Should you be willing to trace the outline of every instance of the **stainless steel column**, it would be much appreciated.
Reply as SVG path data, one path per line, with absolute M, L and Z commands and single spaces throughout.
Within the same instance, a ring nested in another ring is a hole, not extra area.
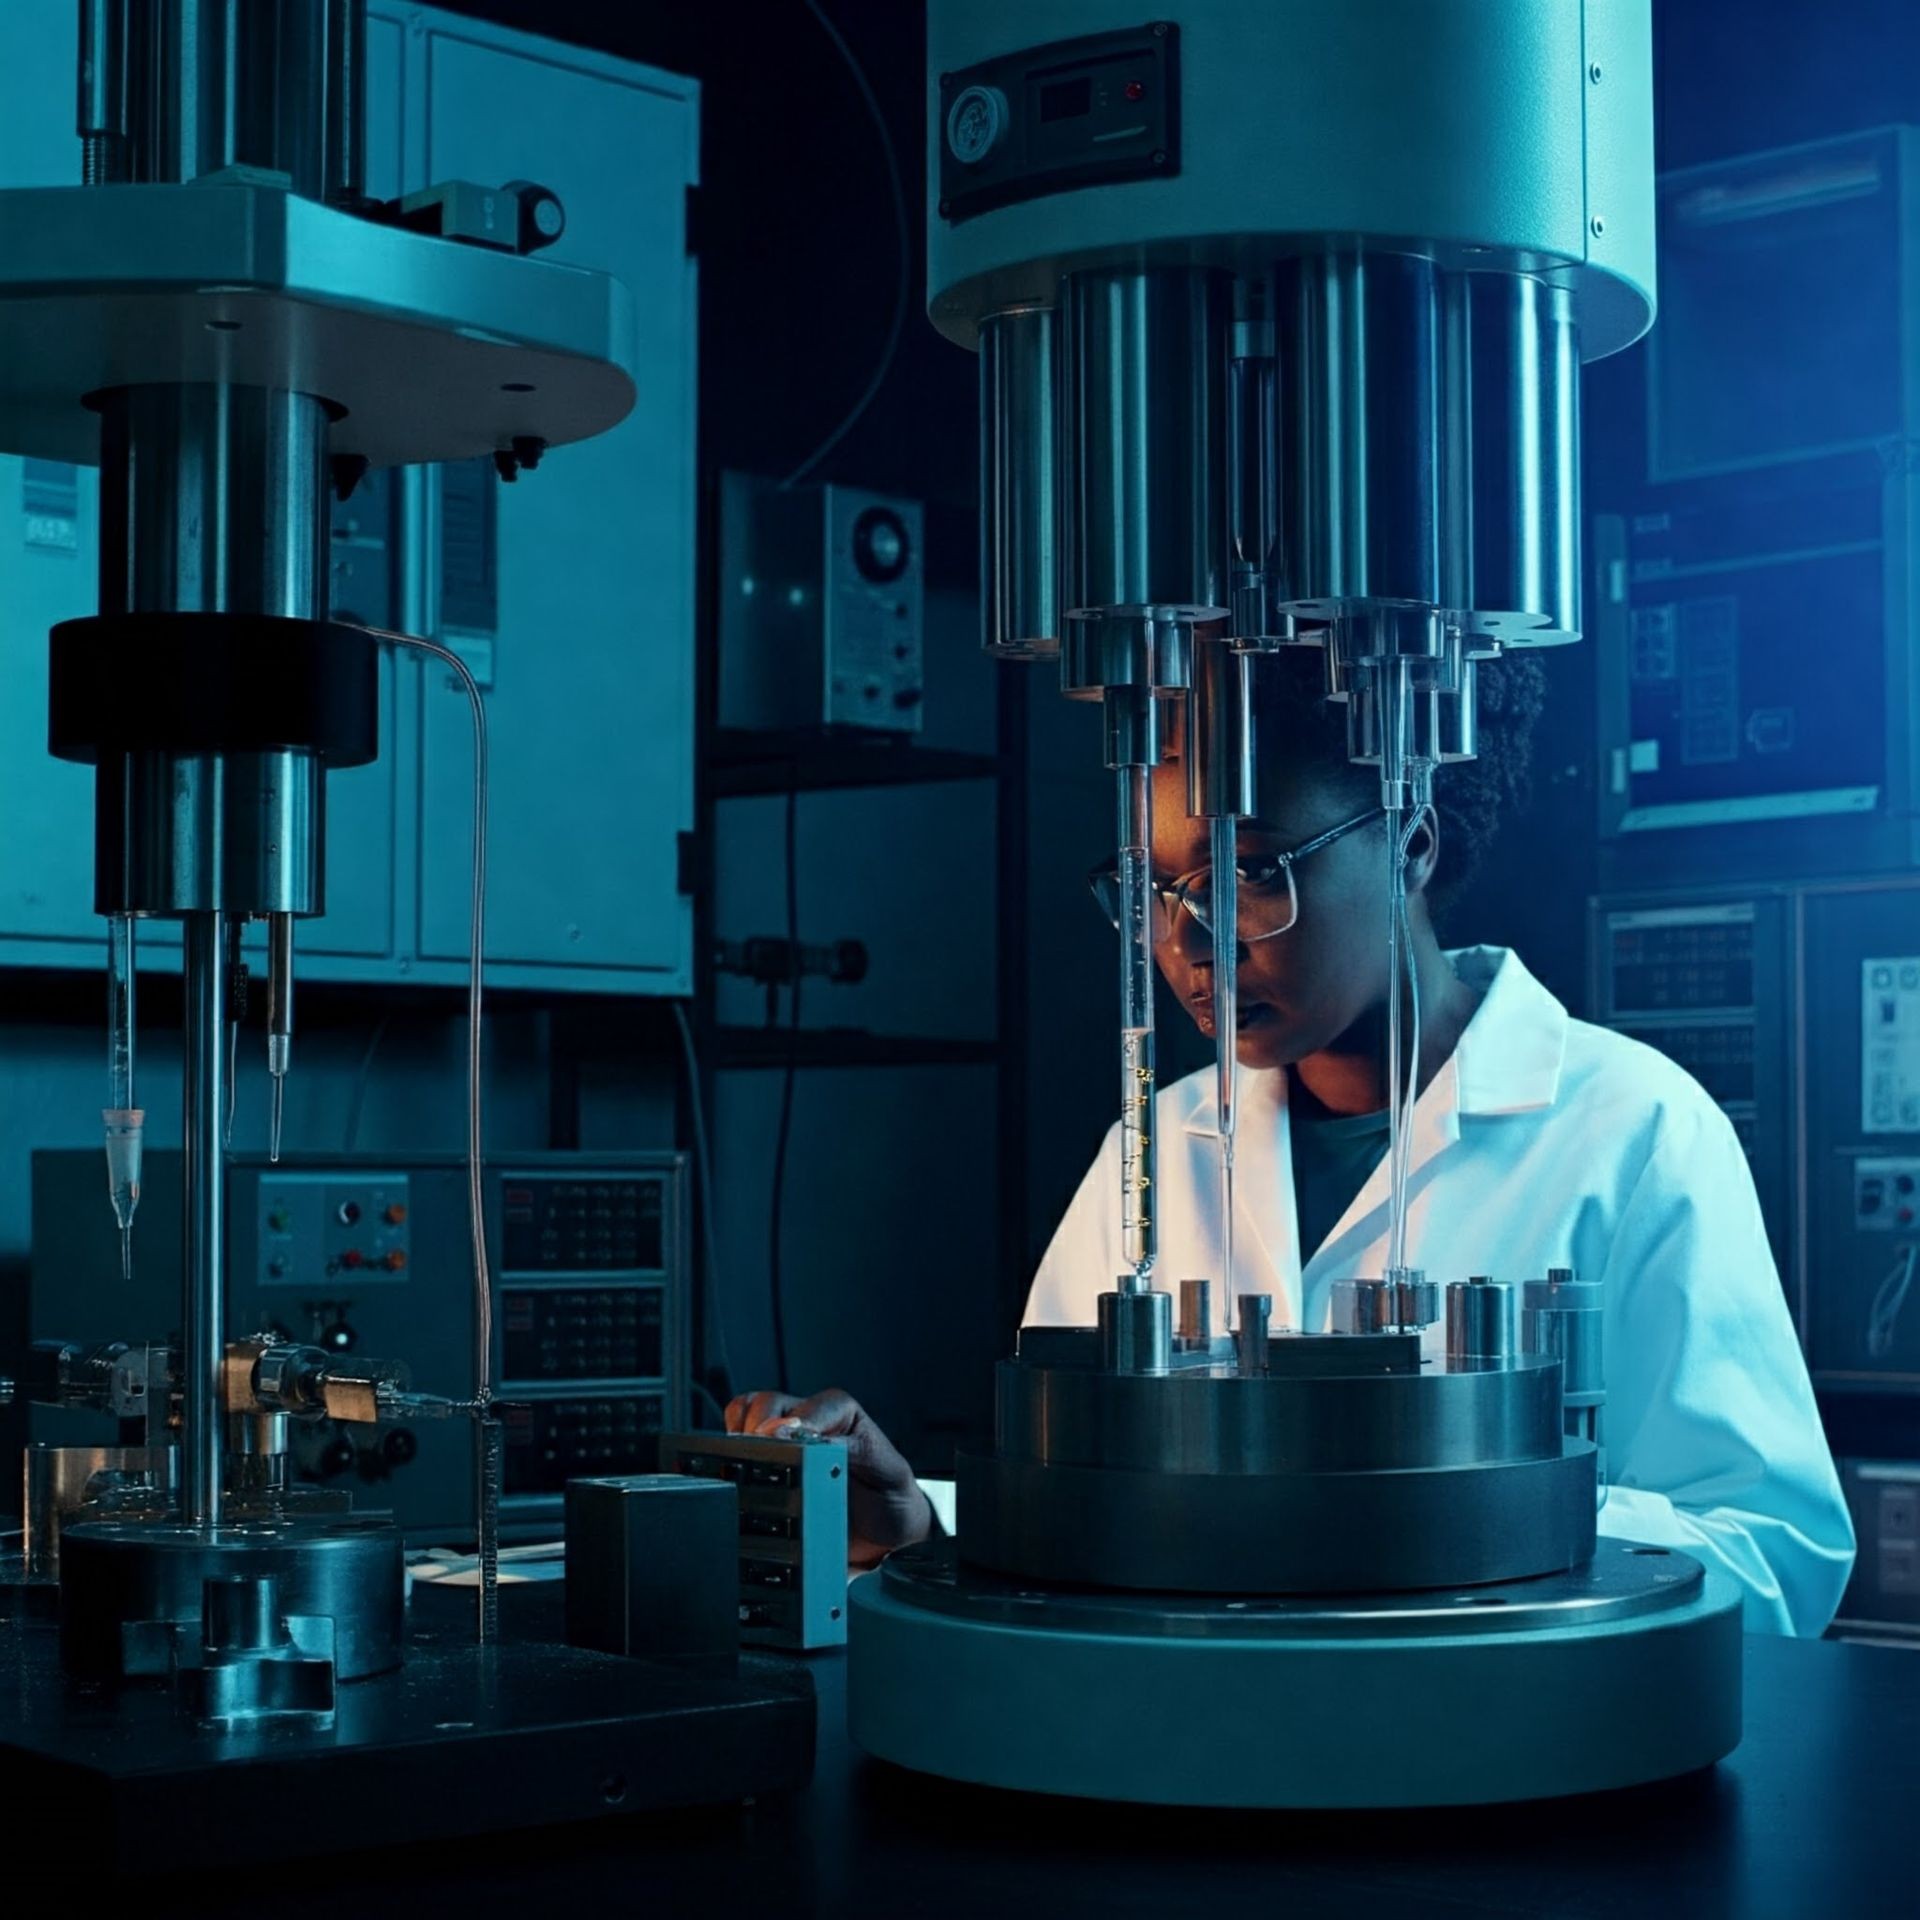
M 287 173 L 296 193 L 319 199 L 350 193 L 363 168 L 363 145 L 355 115 L 364 116 L 365 0 L 140 0 L 131 12 L 127 41 L 133 179 L 144 182 L 186 182 L 228 166 L 245 165 Z
M 1445 459 L 1441 374 L 1439 280 L 1433 262 L 1421 256 L 1348 250 L 1290 260 L 1279 269 L 1280 358 L 1286 370 L 1285 469 L 1281 486 L 1293 604 L 1321 619 L 1360 602 L 1387 602 L 1431 609 L 1448 603 L 1443 516 Z
M 1058 535 L 1058 395 L 1056 385 L 1056 318 L 1051 307 L 1024 307 L 995 314 L 982 324 L 980 340 L 981 584 L 984 647 L 1001 658 L 1034 659 L 1057 655 L 1060 647 L 1060 551 Z
M 216 911 L 186 915 L 184 927 L 183 1137 L 184 1161 L 183 1505 L 187 1524 L 212 1527 L 220 1520 L 224 1349 L 225 1173 L 223 1123 L 226 1106 L 226 1029 L 228 994 L 225 914 Z
M 1511 644 L 1541 644 L 1578 639 L 1580 570 L 1579 461 L 1580 364 L 1572 295 L 1525 274 L 1464 274 L 1466 415 L 1470 436 L 1471 600 L 1474 627 L 1487 637 Z
M 1190 269 L 1079 273 L 1069 278 L 1063 312 L 1062 508 L 1067 552 L 1067 615 L 1125 608 L 1226 613 L 1226 359 L 1231 312 L 1230 283 L 1224 274 Z
M 297 392 L 205 384 L 124 388 L 102 396 L 100 603 L 102 613 L 249 613 L 322 620 L 328 612 L 327 418 L 321 401 Z M 322 911 L 323 773 L 311 752 L 284 751 L 236 754 L 146 752 L 102 759 L 96 771 L 96 904 L 100 910 L 166 914 L 206 910 L 311 914 Z

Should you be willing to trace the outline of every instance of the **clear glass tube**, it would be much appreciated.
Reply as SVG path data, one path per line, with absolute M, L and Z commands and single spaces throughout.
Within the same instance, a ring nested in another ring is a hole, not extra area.
M 1386 841 L 1388 852 L 1388 1105 L 1389 1241 L 1385 1277 L 1393 1280 L 1405 1266 L 1405 1216 L 1406 1200 L 1403 1152 L 1409 1112 L 1404 1096 L 1403 990 L 1407 968 L 1404 872 L 1404 811 L 1396 805 L 1386 811 Z
M 1155 1218 L 1153 934 L 1154 899 L 1150 867 L 1151 810 L 1150 769 L 1140 764 L 1118 769 L 1120 915 L 1121 1145 L 1123 1282 L 1131 1280 L 1135 1291 L 1148 1289 L 1157 1252 L 1157 1230 Z
M 136 955 L 134 922 L 131 914 L 108 915 L 108 1099 L 102 1113 L 110 1197 L 121 1239 L 123 1277 L 131 1278 L 131 1228 L 139 1197 L 144 1114 L 135 1104 Z
M 1222 1284 L 1228 1302 L 1234 1300 L 1234 1166 L 1236 1113 L 1238 920 L 1237 819 L 1221 815 L 1210 822 L 1210 870 L 1208 891 L 1212 924 L 1217 1116 L 1221 1182 Z

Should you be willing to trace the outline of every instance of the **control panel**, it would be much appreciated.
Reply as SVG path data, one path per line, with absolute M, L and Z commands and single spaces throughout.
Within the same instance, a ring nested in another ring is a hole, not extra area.
M 1030 48 L 940 76 L 941 155 L 938 212 L 951 224 L 1026 199 L 1097 184 L 1174 175 L 1179 171 L 1179 29 L 1170 22 L 1154 21 L 1134 30 L 1084 36 Z
M 509 1503 L 530 1499 L 561 1499 L 568 1479 L 589 1475 L 624 1475 L 647 1471 L 653 1465 L 663 1420 L 663 1397 L 657 1393 L 586 1397 L 568 1396 L 507 1401 L 503 1415 L 505 1433 L 503 1491 Z
M 1920 1229 L 1920 1156 L 1901 1157 L 1862 1157 L 1854 1165 L 1854 1224 L 1859 1231 L 1895 1234 Z
M 504 1269 L 519 1272 L 583 1272 L 612 1268 L 658 1271 L 662 1264 L 666 1193 L 658 1177 L 580 1177 L 531 1174 L 508 1181 L 501 1191 L 501 1259 Z
M 298 1288 L 309 1290 L 337 1282 L 366 1286 L 405 1283 L 411 1259 L 411 1216 L 409 1180 L 405 1172 L 379 1171 L 352 1175 L 277 1170 L 260 1180 L 256 1189 L 256 1280 L 263 1289 Z

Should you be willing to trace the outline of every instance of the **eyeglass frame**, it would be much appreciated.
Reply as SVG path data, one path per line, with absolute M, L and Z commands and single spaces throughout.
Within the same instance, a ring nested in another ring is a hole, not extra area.
M 1298 846 L 1272 857 L 1287 881 L 1292 912 L 1285 924 L 1244 941 L 1254 945 L 1292 930 L 1299 920 L 1299 895 L 1293 871 L 1294 864 L 1386 814 L 1376 806 L 1314 836 Z M 1193 902 L 1192 889 L 1201 876 L 1211 876 L 1211 861 L 1168 883 L 1151 882 L 1151 890 L 1164 911 L 1168 936 L 1177 926 L 1176 912 L 1183 908 L 1204 931 L 1211 932 L 1211 922 Z M 1115 931 L 1120 931 L 1120 920 L 1103 889 L 1112 887 L 1116 903 L 1119 878 L 1117 856 L 1089 868 L 1086 878 L 1098 906 Z

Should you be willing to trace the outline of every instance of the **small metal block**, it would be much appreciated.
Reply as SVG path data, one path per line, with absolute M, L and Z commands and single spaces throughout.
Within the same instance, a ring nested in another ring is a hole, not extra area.
M 573 1479 L 566 1488 L 566 1632 L 570 1645 L 665 1661 L 700 1670 L 730 1672 L 737 1665 L 739 1497 L 731 1484 L 679 1474 Z

